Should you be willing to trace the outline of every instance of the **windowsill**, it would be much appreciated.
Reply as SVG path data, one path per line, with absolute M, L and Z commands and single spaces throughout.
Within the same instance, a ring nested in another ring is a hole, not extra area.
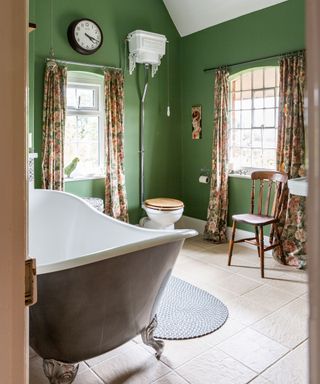
M 272 169 L 260 168 L 248 168 L 250 167 L 242 169 L 235 171 L 233 172 L 235 173 L 229 173 L 228 177 L 236 178 L 251 179 L 251 173 L 255 171 L 269 171 Z M 241 173 L 236 173 L 239 172 Z
M 65 178 L 64 181 L 66 182 L 81 181 L 92 180 L 103 179 L 106 177 L 103 175 L 93 175 L 95 176 L 91 176 L 75 177 Z
M 235 178 L 251 179 L 251 175 L 249 174 L 245 174 L 231 173 L 233 174 L 229 174 L 228 177 Z

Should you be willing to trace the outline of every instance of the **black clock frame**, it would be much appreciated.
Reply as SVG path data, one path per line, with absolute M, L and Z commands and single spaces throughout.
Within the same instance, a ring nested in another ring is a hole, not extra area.
M 69 24 L 67 32 L 68 40 L 72 48 L 77 52 L 84 55 L 90 55 L 94 53 L 99 49 L 100 49 L 103 43 L 103 33 L 100 27 L 94 20 L 86 18 L 82 18 L 82 19 L 75 20 Z M 80 46 L 76 40 L 75 35 L 75 28 L 81 21 L 89 21 L 95 24 L 98 29 L 99 29 L 101 36 L 101 41 L 99 45 L 99 46 L 94 49 L 88 50 Z

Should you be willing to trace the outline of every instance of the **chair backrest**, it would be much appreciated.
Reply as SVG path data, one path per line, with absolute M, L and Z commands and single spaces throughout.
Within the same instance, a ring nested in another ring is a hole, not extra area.
M 255 171 L 251 173 L 252 184 L 251 193 L 251 213 L 254 214 L 255 212 L 255 200 L 257 203 L 257 209 L 256 213 L 259 215 L 271 216 L 277 218 L 281 215 L 288 177 L 286 173 L 275 171 Z M 256 194 L 256 183 L 260 182 L 259 183 L 257 197 Z M 273 203 L 270 202 L 273 195 Z M 267 186 L 266 191 L 265 190 L 265 185 Z

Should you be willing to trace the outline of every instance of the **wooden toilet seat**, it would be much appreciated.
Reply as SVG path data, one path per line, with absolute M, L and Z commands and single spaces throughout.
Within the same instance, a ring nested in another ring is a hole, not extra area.
M 155 198 L 151 199 L 147 199 L 144 203 L 146 207 L 157 210 L 162 211 L 172 211 L 184 208 L 184 203 L 181 201 L 176 199 L 168 198 Z

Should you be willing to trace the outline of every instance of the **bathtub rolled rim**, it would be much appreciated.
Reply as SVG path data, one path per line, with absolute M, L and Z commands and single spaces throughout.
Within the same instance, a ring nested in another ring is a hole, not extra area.
M 46 264 L 37 264 L 37 274 L 39 275 L 49 273 L 58 272 L 60 271 L 78 267 L 107 259 L 142 250 L 181 240 L 198 235 L 197 231 L 190 229 L 178 229 L 180 230 L 165 231 L 169 233 L 153 238 L 121 246 L 99 251 L 85 255 Z

